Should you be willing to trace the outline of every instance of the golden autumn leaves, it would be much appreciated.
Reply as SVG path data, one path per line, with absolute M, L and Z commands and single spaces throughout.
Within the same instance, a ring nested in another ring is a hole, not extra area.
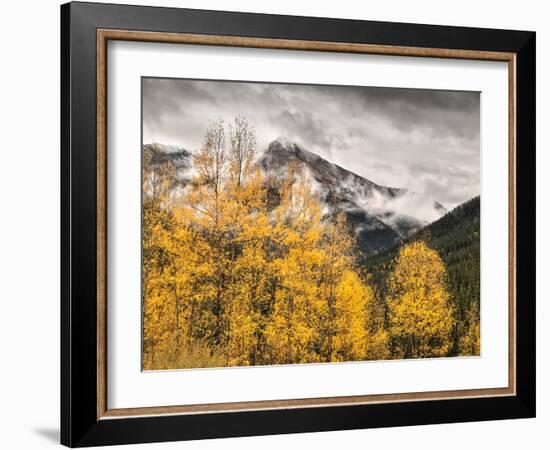
M 175 169 L 170 163 L 153 164 L 148 153 L 144 154 L 143 185 L 143 368 L 148 369 L 306 363 L 437 356 L 447 355 L 455 320 L 445 279 L 445 267 L 438 254 L 419 241 L 402 248 L 389 282 L 385 303 L 376 298 L 354 255 L 355 240 L 350 234 L 343 215 L 325 218 L 320 202 L 305 174 L 292 164 L 285 175 L 274 178 L 264 174 L 255 164 L 255 133 L 245 119 L 238 116 L 227 129 L 221 121 L 212 124 L 206 132 L 204 144 L 193 160 L 196 176 L 186 185 L 177 182 Z M 476 346 L 474 329 L 470 346 Z
M 394 338 L 397 356 L 418 358 L 432 356 L 444 356 L 448 354 L 451 343 L 450 336 L 454 326 L 454 312 L 450 302 L 450 295 L 446 288 L 445 269 L 443 262 L 436 252 L 429 249 L 424 242 L 420 241 L 409 244 L 401 249 L 395 269 L 389 278 L 387 300 L 389 312 L 389 326 L 390 332 Z

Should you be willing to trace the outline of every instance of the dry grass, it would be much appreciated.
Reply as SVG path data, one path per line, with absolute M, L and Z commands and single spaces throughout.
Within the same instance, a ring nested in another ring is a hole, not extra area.
M 144 358 L 143 365 L 143 370 L 168 370 L 192 368 L 200 368 L 227 367 L 227 361 L 221 352 L 213 351 L 205 345 L 198 343 L 193 343 L 175 352 L 167 352 L 153 356 L 155 357 Z

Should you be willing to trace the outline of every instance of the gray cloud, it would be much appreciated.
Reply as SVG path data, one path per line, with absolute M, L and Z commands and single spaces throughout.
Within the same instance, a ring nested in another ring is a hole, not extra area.
M 367 87 L 330 86 L 145 78 L 143 82 L 143 138 L 145 144 L 152 141 L 181 146 L 193 150 L 199 148 L 209 122 L 221 118 L 229 124 L 237 114 L 245 115 L 257 131 L 258 151 L 262 151 L 277 137 L 283 136 L 300 144 L 323 157 L 382 185 L 408 188 L 422 194 L 428 194 L 450 208 L 479 193 L 480 135 L 480 95 L 475 92 Z

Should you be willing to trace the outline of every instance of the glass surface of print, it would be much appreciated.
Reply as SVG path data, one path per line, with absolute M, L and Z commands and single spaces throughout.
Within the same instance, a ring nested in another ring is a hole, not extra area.
M 261 365 L 319 363 L 437 357 L 476 356 L 480 354 L 480 302 L 479 93 L 454 91 L 143 78 L 142 207 L 142 361 L 144 370 Z

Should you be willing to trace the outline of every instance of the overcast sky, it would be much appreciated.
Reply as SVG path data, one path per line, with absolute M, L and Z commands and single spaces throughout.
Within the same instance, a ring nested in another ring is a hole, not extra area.
M 259 152 L 265 150 L 271 141 L 279 137 L 287 138 L 318 154 L 330 161 L 382 185 L 407 188 L 423 195 L 428 195 L 450 208 L 478 194 L 480 187 L 480 97 L 478 92 L 446 91 L 409 89 L 256 83 L 145 78 L 143 82 L 143 141 L 181 146 L 192 151 L 199 149 L 209 121 L 221 119 L 230 124 L 237 114 L 244 115 L 255 128 Z

